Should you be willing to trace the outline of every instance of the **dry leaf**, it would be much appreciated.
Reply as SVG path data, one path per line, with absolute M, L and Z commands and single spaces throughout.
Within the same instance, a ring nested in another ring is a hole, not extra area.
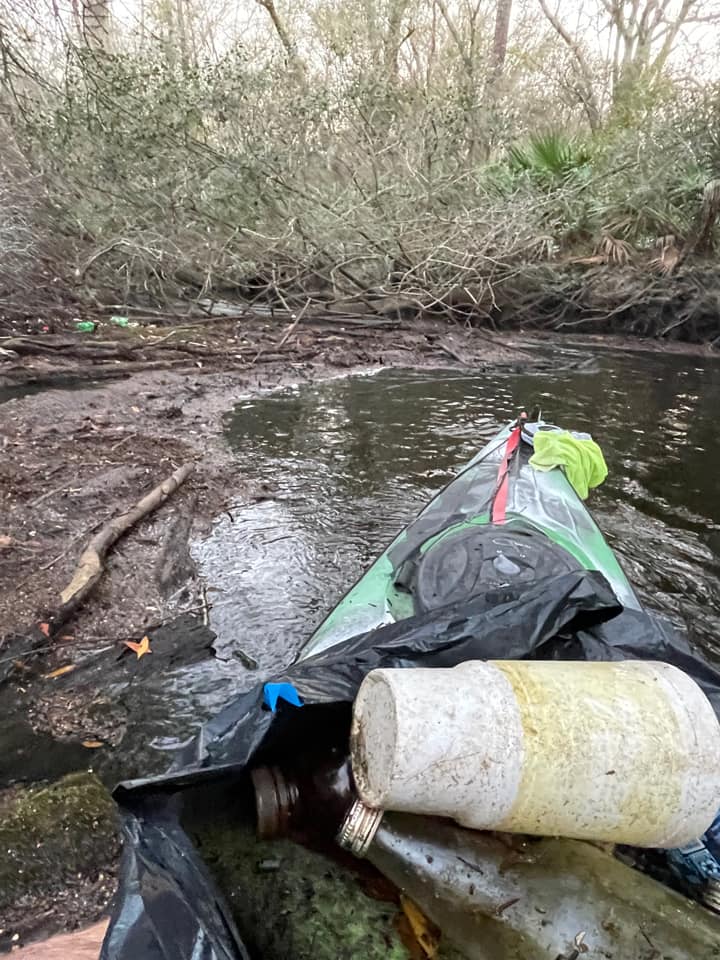
M 153 652 L 150 648 L 150 641 L 148 636 L 146 634 L 139 643 L 132 641 L 123 641 L 127 647 L 134 651 L 139 659 L 145 655 Z
M 12 547 L 15 542 L 13 538 L 8 535 L 0 535 L 0 549 Z
M 46 637 L 50 637 L 50 630 L 48 622 L 43 622 L 38 625 L 40 630 Z
M 440 943 L 440 931 L 425 915 L 419 907 L 409 898 L 401 894 L 400 901 L 403 912 L 408 921 L 414 937 L 421 949 L 424 956 L 430 960 L 436 956 Z
M 77 665 L 75 664 L 69 664 L 56 669 L 42 677 L 45 679 L 50 679 L 58 677 L 66 674 L 71 672 L 75 670 Z
M 104 742 L 97 740 L 82 740 L 82 746 L 86 748 L 94 749 L 95 748 L 99 748 L 104 746 Z

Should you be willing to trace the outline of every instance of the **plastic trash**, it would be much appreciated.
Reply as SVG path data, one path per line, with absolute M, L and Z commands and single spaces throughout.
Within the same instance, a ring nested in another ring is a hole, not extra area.
M 286 702 L 295 707 L 302 707 L 303 704 L 294 686 L 289 683 L 268 683 L 264 685 L 263 698 L 264 702 L 269 709 L 274 712 L 277 708 L 278 701 Z
M 109 322 L 119 327 L 125 328 L 131 325 L 128 316 L 114 315 L 109 318 Z
M 264 702 L 264 681 L 234 697 L 179 753 L 167 773 L 123 783 L 114 791 L 122 812 L 123 856 L 119 873 L 120 884 L 101 960 L 147 960 L 170 955 L 176 960 L 236 960 L 247 955 L 225 900 L 178 817 L 183 795 L 223 781 L 234 784 L 257 765 L 283 764 L 297 755 L 302 745 L 346 748 L 353 702 L 366 675 L 376 668 L 448 668 L 465 661 L 505 658 L 611 661 L 634 659 L 671 661 L 697 681 L 720 713 L 720 672 L 695 652 L 666 624 L 645 611 L 623 609 L 606 579 L 597 572 L 575 571 L 497 589 L 363 633 L 320 653 L 308 646 L 300 660 L 267 681 L 293 684 L 304 704 L 302 710 L 281 702 L 273 713 Z M 706 935 L 705 911 L 657 884 L 651 889 L 663 891 L 647 907 L 665 903 L 682 937 L 687 918 L 698 918 Z M 628 866 L 623 874 L 644 889 L 642 876 Z M 638 924 L 644 921 L 646 905 L 634 899 Z M 615 953 L 615 960 L 643 957 L 642 951 Z M 613 885 L 612 858 L 603 858 L 609 885 Z M 541 916 L 549 927 L 557 922 L 554 908 Z M 583 898 L 584 883 L 575 877 L 575 897 Z M 716 949 L 720 949 L 720 929 L 713 917 Z M 595 895 L 596 887 L 588 885 L 588 899 Z M 508 907 L 500 917 L 514 919 Z M 268 916 L 268 924 L 281 919 Z
M 75 320 L 75 328 L 77 332 L 85 332 L 90 333 L 94 332 L 96 328 L 96 324 L 92 321 L 82 320 Z
M 388 814 L 382 821 L 365 856 L 416 903 L 468 960 L 566 960 L 585 956 L 589 960 L 661 957 L 665 960 L 709 960 L 718 956 L 718 921 L 713 915 L 590 843 L 564 839 L 545 839 L 511 843 L 512 838 L 461 829 L 449 821 L 403 814 Z M 347 846 L 355 830 L 357 810 L 351 810 L 344 827 L 343 842 Z
M 692 679 L 674 666 L 658 662 L 469 661 L 451 669 L 377 670 L 367 675 L 356 698 L 351 736 L 352 771 L 360 798 L 368 807 L 451 817 L 469 828 L 546 836 L 559 836 L 659 848 L 681 847 L 704 833 L 713 822 L 720 803 L 720 724 L 706 696 Z

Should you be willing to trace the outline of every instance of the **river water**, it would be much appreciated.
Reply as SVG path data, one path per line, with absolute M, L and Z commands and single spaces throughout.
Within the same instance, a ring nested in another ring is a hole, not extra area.
M 210 585 L 211 625 L 218 635 L 216 646 L 220 658 L 253 658 L 262 676 L 289 661 L 321 619 L 387 543 L 496 430 L 522 408 L 540 404 L 544 418 L 564 426 L 590 431 L 603 448 L 609 467 L 609 480 L 589 498 L 590 507 L 644 602 L 687 626 L 692 639 L 711 656 L 720 655 L 720 424 L 714 412 L 720 401 L 720 368 L 711 362 L 683 356 L 612 352 L 600 358 L 597 372 L 548 375 L 475 376 L 449 372 L 390 372 L 335 380 L 248 400 L 226 416 L 227 438 L 249 478 L 266 483 L 273 490 L 272 499 L 232 510 L 217 521 L 212 537 L 197 546 L 196 556 Z
M 243 476 L 268 486 L 267 500 L 232 507 L 216 520 L 210 536 L 194 545 L 194 556 L 206 581 L 216 655 L 174 670 L 146 670 L 136 683 L 127 681 L 115 698 L 128 715 L 128 732 L 115 752 L 96 751 L 95 767 L 109 779 L 165 769 L 172 749 L 229 699 L 292 660 L 323 617 L 418 509 L 505 423 L 522 408 L 540 404 L 545 418 L 563 426 L 590 431 L 604 450 L 610 473 L 604 486 L 590 495 L 589 506 L 644 602 L 687 628 L 690 638 L 712 658 L 720 657 L 720 427 L 715 411 L 720 404 L 720 367 L 711 361 L 683 356 L 609 352 L 599 357 L 595 372 L 497 376 L 441 372 L 393 371 L 333 380 L 249 399 L 227 413 L 224 429 Z M 10 780 L 18 775 L 18 759 L 8 751 Z M 56 759 L 58 769 L 74 764 L 63 755 Z M 67 683 L 85 682 L 79 670 Z M 49 758 L 43 743 L 37 750 Z

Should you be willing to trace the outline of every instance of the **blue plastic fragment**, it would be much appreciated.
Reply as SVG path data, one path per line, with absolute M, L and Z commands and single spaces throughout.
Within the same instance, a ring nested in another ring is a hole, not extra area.
M 292 705 L 298 707 L 302 707 L 303 703 L 294 685 L 290 683 L 285 682 L 281 683 L 268 683 L 264 684 L 263 700 L 270 710 L 275 712 L 278 700 L 283 700 Z

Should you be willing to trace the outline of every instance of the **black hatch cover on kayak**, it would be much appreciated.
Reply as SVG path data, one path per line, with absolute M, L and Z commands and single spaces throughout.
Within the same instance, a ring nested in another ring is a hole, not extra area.
M 416 613 L 426 612 L 451 603 L 460 603 L 490 589 L 530 582 L 581 569 L 581 565 L 570 553 L 530 526 L 518 520 L 502 526 L 487 524 L 472 524 L 442 536 L 428 547 L 418 550 L 402 564 L 395 578 L 395 586 L 408 592 L 413 596 Z

